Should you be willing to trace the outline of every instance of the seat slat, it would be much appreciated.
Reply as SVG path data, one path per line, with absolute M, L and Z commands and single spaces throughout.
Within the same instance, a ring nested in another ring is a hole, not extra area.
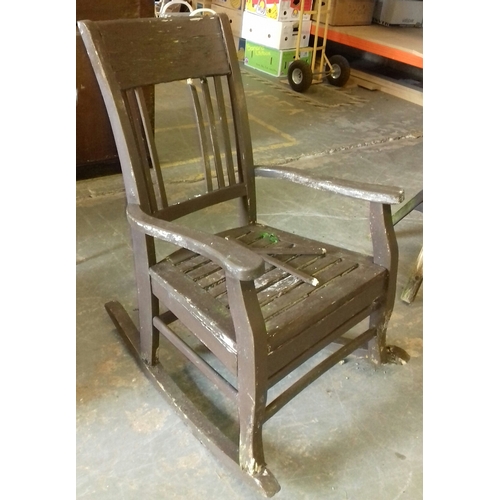
M 266 288 L 259 291 L 259 297 L 262 297 L 262 302 L 264 318 L 266 319 L 276 311 L 280 309 L 280 304 L 289 304 L 288 296 L 295 288 L 300 287 L 301 291 L 298 295 L 302 295 L 311 291 L 312 285 L 304 283 L 302 280 L 283 271 L 288 275 L 285 283 L 275 282 Z M 335 263 L 339 260 L 337 256 L 328 254 L 321 257 L 308 255 L 298 256 L 292 259 L 287 259 L 287 263 L 293 267 L 299 269 L 307 274 L 312 276 L 320 270 Z M 279 267 L 275 269 L 281 270 Z
M 213 274 L 222 269 L 219 266 L 211 261 L 203 265 L 199 266 L 186 274 L 188 276 L 194 281 L 198 283 L 198 285 L 204 288 L 204 286 L 200 284 L 200 280 L 208 278 L 209 282 L 211 281 L 209 277 Z
M 223 270 L 219 269 L 211 274 L 199 280 L 197 283 L 213 296 L 217 298 L 226 291 L 225 282 L 225 274 Z M 220 285 L 221 289 L 219 290 L 215 289 Z
M 181 262 L 175 266 L 177 271 L 184 273 L 189 273 L 195 270 L 212 262 L 211 260 L 205 257 L 198 254 L 193 253 L 192 257 Z M 173 263 L 169 256 L 168 260 Z
M 331 281 L 349 271 L 355 264 L 344 259 L 337 259 L 333 256 L 332 262 L 325 266 L 319 269 L 313 264 L 309 270 L 306 266 L 304 270 L 314 275 L 321 283 L 317 288 L 305 283 L 300 282 L 293 289 L 289 289 L 281 294 L 264 306 L 262 311 L 268 325 L 268 328 L 272 329 L 276 323 L 280 325 L 281 319 L 273 320 L 277 315 L 286 313 L 288 317 L 288 309 L 311 295 L 319 296 L 323 296 L 323 291 L 331 285 Z

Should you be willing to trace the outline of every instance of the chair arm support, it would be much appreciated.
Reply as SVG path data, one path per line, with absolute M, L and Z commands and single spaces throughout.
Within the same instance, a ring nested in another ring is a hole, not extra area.
M 386 204 L 396 204 L 401 203 L 404 199 L 404 192 L 402 188 L 391 186 L 384 186 L 380 185 L 340 179 L 327 176 L 313 176 L 307 175 L 303 170 L 292 168 L 256 167 L 255 170 L 255 176 L 283 179 L 319 190 L 332 192 L 346 196 L 360 199 L 371 202 L 376 202 Z
M 220 265 L 223 269 L 239 280 L 244 281 L 254 280 L 264 273 L 264 261 L 260 256 L 235 242 L 210 234 L 173 223 L 158 219 L 145 213 L 138 205 L 131 204 L 127 205 L 127 218 L 133 227 L 148 235 L 187 249 L 200 254 Z

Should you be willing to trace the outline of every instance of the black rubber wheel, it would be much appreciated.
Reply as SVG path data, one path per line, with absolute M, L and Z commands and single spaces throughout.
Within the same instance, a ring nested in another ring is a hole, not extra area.
M 350 75 L 350 67 L 349 63 L 346 58 L 340 55 L 334 55 L 328 58 L 329 61 L 332 66 L 331 72 L 328 64 L 325 64 L 325 72 L 327 75 L 327 79 L 329 83 L 333 85 L 338 87 L 342 87 L 346 84 L 349 79 Z
M 312 69 L 308 63 L 302 60 L 298 59 L 293 61 L 289 66 L 287 74 L 289 84 L 292 89 L 297 92 L 304 92 L 311 86 L 313 77 Z

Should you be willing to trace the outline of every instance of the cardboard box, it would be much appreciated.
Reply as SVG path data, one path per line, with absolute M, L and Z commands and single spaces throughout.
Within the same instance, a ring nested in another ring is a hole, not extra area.
M 298 40 L 300 43 L 299 47 L 307 47 L 309 43 L 311 24 L 311 20 L 304 20 L 302 23 L 302 32 L 298 33 L 299 21 L 277 21 L 268 17 L 264 17 L 245 11 L 243 15 L 242 32 L 241 36 L 247 40 L 264 46 L 281 50 L 290 49 L 296 49 Z
M 261 16 L 268 17 L 275 20 L 282 21 L 287 21 L 298 20 L 301 6 L 301 2 L 304 2 L 304 11 L 312 10 L 313 0 L 246 0 L 245 10 Z M 309 20 L 310 18 L 310 14 L 304 14 L 302 19 Z
M 212 0 L 198 0 L 198 1 L 193 3 L 193 9 L 211 9 L 212 7 Z
M 211 0 L 212 4 L 212 9 L 215 10 L 213 6 L 217 5 L 231 9 L 243 11 L 245 7 L 245 0 Z
M 234 37 L 235 46 L 237 53 L 238 62 L 239 61 L 244 61 L 245 55 L 246 40 L 240 37 Z
M 245 55 L 244 64 L 250 67 L 274 76 L 282 76 L 287 74 L 289 64 L 295 59 L 296 50 L 281 50 L 275 49 L 251 42 L 247 40 L 245 50 Z M 306 50 L 298 54 L 300 58 L 310 63 L 312 55 L 311 51 Z
M 233 36 L 240 37 L 242 32 L 243 11 L 230 8 L 223 7 L 219 5 L 212 3 L 211 9 L 218 13 L 223 13 L 227 14 L 230 23 Z
M 387 25 L 412 26 L 419 26 L 423 24 L 423 0 L 376 0 L 373 18 L 376 23 Z
M 345 26 L 368 25 L 372 24 L 373 13 L 375 6 L 375 0 L 332 0 L 332 6 L 329 17 L 328 24 L 332 26 Z M 322 13 L 322 22 L 324 18 Z

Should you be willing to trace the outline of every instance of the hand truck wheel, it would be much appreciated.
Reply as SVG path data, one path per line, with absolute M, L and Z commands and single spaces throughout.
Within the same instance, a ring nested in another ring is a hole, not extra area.
M 313 74 L 310 65 L 306 62 L 299 59 L 295 59 L 289 66 L 287 74 L 289 84 L 294 91 L 299 92 L 304 92 L 311 86 L 313 78 Z
M 331 71 L 328 64 L 325 64 L 325 71 L 327 80 L 330 84 L 338 87 L 342 87 L 346 84 L 349 79 L 350 75 L 350 67 L 349 63 L 346 58 L 340 55 L 334 55 L 328 58 L 328 60 L 332 67 Z

